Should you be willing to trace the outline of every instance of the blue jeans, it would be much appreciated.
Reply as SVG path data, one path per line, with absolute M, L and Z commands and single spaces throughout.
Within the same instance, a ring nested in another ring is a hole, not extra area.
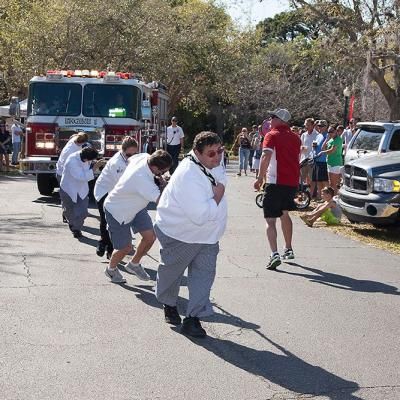
M 12 144 L 13 149 L 12 158 L 12 164 L 16 164 L 18 161 L 18 154 L 20 153 L 21 149 L 21 142 L 16 142 Z
M 240 147 L 239 150 L 239 166 L 240 170 L 244 170 L 247 171 L 250 153 L 250 149 Z

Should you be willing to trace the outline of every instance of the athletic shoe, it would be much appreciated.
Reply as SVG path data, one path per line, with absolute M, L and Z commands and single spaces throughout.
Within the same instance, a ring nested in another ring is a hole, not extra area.
M 271 255 L 268 263 L 266 268 L 269 270 L 276 270 L 276 269 L 281 263 L 281 259 L 279 253 L 274 253 L 276 254 Z
M 177 307 L 175 306 L 170 306 L 165 304 L 163 305 L 164 311 L 165 321 L 170 324 L 175 325 L 180 325 L 181 323 L 181 318 L 177 310 Z
M 106 247 L 104 243 L 101 241 L 99 241 L 96 249 L 96 254 L 100 257 L 104 256 Z
M 83 236 L 81 231 L 79 230 L 73 230 L 72 233 L 73 233 L 73 237 L 76 238 L 82 238 Z
M 292 249 L 285 249 L 282 255 L 281 254 L 281 259 L 284 260 L 290 260 L 295 258 L 295 257 L 294 253 Z
M 132 264 L 132 262 L 129 262 L 129 263 L 125 265 L 125 269 L 127 272 L 137 276 L 140 279 L 145 281 L 149 281 L 151 279 L 150 277 L 144 269 L 141 264 Z
M 68 221 L 64 213 L 62 213 L 62 217 L 63 223 L 68 223 Z
M 202 338 L 207 336 L 206 331 L 203 329 L 199 320 L 197 317 L 185 317 L 183 321 L 180 331 L 182 334 L 198 338 Z
M 107 277 L 110 278 L 111 282 L 116 283 L 126 283 L 126 280 L 122 275 L 118 269 L 119 268 L 112 269 L 108 267 L 107 267 L 104 272 Z

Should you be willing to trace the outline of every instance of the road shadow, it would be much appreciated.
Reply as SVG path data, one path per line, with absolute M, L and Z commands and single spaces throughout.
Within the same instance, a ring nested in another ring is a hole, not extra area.
M 274 346 L 277 352 L 265 350 L 257 350 L 250 347 L 221 338 L 211 337 L 209 336 L 203 339 L 189 339 L 196 345 L 203 348 L 223 360 L 238 368 L 251 374 L 265 379 L 289 391 L 300 395 L 321 396 L 328 399 L 335 400 L 362 400 L 354 394 L 359 388 L 358 384 L 340 377 L 318 366 L 313 365 L 303 360 L 282 346 L 267 337 L 257 330 L 253 331 L 269 344 Z M 176 328 L 170 328 L 176 331 Z
M 85 236 L 83 236 L 77 240 L 80 242 L 88 245 L 93 247 L 97 247 L 98 241 L 95 239 L 89 238 Z
M 82 231 L 86 232 L 99 237 L 100 239 L 100 230 L 99 228 L 95 228 L 87 226 L 83 226 L 85 227 L 82 227 Z
M 60 205 L 60 198 L 58 194 L 58 193 L 54 192 L 52 196 L 41 196 L 31 202 L 42 204 L 55 204 Z
M 277 270 L 277 272 L 290 275 L 298 276 L 309 279 L 310 281 L 339 289 L 359 292 L 372 293 L 381 293 L 393 295 L 399 295 L 400 293 L 397 287 L 374 281 L 357 279 L 342 275 L 332 273 L 315 268 L 304 266 L 294 262 L 286 261 L 286 264 L 298 267 L 306 271 L 311 272 L 311 274 L 305 273 L 293 272 L 281 270 Z
M 134 293 L 136 298 L 144 303 L 149 306 L 155 308 L 162 309 L 162 304 L 158 302 L 154 292 L 154 289 L 152 285 L 138 285 L 132 286 L 125 283 L 118 285 L 124 289 Z M 178 299 L 178 310 L 183 314 L 182 310 L 186 310 L 188 301 L 186 299 L 179 296 Z

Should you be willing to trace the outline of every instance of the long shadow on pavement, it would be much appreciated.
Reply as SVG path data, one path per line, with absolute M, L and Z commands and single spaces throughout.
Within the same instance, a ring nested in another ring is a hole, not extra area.
M 273 352 L 265 350 L 258 350 L 222 338 L 208 337 L 204 339 L 189 339 L 195 344 L 214 354 L 223 360 L 251 374 L 262 377 L 271 382 L 276 384 L 285 389 L 295 393 L 315 396 L 319 395 L 332 400 L 362 400 L 353 393 L 360 388 L 357 383 L 342 378 L 318 366 L 313 365 L 303 360 L 282 346 L 276 343 L 257 330 L 253 331 L 269 343 L 273 345 L 281 354 L 277 354 Z
M 357 279 L 342 275 L 332 273 L 320 270 L 320 269 L 304 266 L 294 262 L 288 262 L 287 260 L 286 264 L 298 267 L 304 270 L 313 273 L 311 274 L 285 271 L 283 270 L 278 270 L 277 272 L 306 278 L 313 282 L 344 290 L 349 290 L 358 292 L 381 293 L 393 295 L 400 295 L 400 293 L 397 287 L 374 281 Z

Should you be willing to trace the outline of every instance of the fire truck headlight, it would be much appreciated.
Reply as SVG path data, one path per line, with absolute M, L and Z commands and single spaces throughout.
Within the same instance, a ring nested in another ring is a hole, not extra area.
M 41 149 L 46 149 L 50 150 L 55 148 L 55 144 L 54 142 L 42 141 L 36 141 L 36 145 L 35 143 L 36 148 Z

